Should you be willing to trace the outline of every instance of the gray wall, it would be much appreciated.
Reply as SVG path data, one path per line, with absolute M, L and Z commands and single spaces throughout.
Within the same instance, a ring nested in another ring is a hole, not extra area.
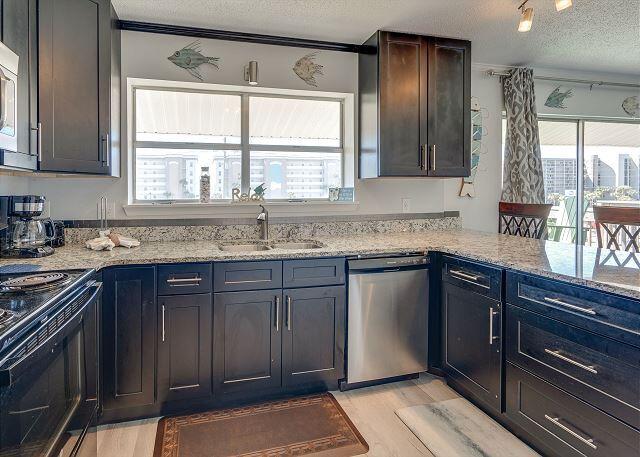
M 465 227 L 494 232 L 497 227 L 497 203 L 500 197 L 501 177 L 501 124 L 502 98 L 499 79 L 485 76 L 486 69 L 500 66 L 474 65 L 472 73 L 472 95 L 479 98 L 480 104 L 486 111 L 486 153 L 482 156 L 476 179 L 476 198 L 458 197 L 461 179 L 384 179 L 355 182 L 357 205 L 273 206 L 274 215 L 304 215 L 398 213 L 402 211 L 401 198 L 411 198 L 411 212 L 439 212 L 445 210 L 460 210 Z M 112 204 L 113 217 L 120 218 L 132 217 L 177 218 L 214 216 L 221 217 L 254 215 L 255 207 L 218 206 L 177 214 L 166 208 L 154 208 L 128 215 L 123 208 L 128 203 L 128 155 L 126 140 L 126 111 L 123 118 L 122 178 L 17 178 L 0 175 L 0 192 L 28 192 L 46 195 L 51 203 L 51 216 L 56 218 L 96 219 L 96 202 L 100 196 L 107 196 Z M 244 85 L 243 68 L 249 60 L 258 60 L 260 68 L 260 86 L 265 87 L 300 89 L 312 89 L 293 74 L 291 68 L 297 59 L 312 51 L 304 49 L 208 40 L 202 40 L 203 54 L 221 58 L 220 70 L 203 67 L 204 82 L 225 84 Z M 174 80 L 194 82 L 194 78 L 168 61 L 167 56 L 191 41 L 189 38 L 131 32 L 123 32 L 122 51 L 123 90 L 121 106 L 126 107 L 126 77 Z M 576 86 L 576 96 L 567 100 L 568 110 L 555 110 L 544 107 L 544 101 L 555 84 L 537 83 L 538 106 L 541 113 L 625 116 L 620 107 L 623 98 L 634 92 L 596 88 L 589 92 L 588 86 Z M 324 76 L 320 76 L 318 90 L 357 93 L 357 55 L 319 50 L 316 61 L 324 66 Z M 567 77 L 621 80 L 635 80 L 621 75 L 584 74 L 540 69 L 535 73 Z

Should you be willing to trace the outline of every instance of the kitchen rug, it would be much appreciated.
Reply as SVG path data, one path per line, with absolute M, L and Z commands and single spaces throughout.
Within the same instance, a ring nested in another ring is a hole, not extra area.
M 363 454 L 368 451 L 368 445 L 331 394 L 321 394 L 268 402 L 249 406 L 211 411 L 197 414 L 162 418 L 158 424 L 154 453 L 154 457 L 265 457 L 285 455 L 313 455 L 325 457 L 345 457 Z
M 437 457 L 538 457 L 539 455 L 475 406 L 462 397 L 438 402 L 399 409 L 395 413 L 402 421 L 431 452 Z

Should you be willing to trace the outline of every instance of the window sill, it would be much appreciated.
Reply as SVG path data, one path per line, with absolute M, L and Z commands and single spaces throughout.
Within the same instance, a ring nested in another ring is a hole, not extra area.
M 303 201 L 299 202 L 281 201 L 267 201 L 262 203 L 254 202 L 238 203 L 222 202 L 200 203 L 138 203 L 123 205 L 123 209 L 127 217 L 163 216 L 174 217 L 186 216 L 211 217 L 232 217 L 255 216 L 258 205 L 262 204 L 267 207 L 272 215 L 289 215 L 313 213 L 314 215 L 329 214 L 334 214 L 338 212 L 351 212 L 359 206 L 359 202 Z

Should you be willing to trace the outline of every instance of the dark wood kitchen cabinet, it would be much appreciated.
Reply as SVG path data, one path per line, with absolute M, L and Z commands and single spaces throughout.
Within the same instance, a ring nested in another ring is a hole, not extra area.
M 246 392 L 276 387 L 281 385 L 282 305 L 282 289 L 240 292 L 214 293 L 214 357 L 214 393 L 219 394 L 225 393 Z
M 119 67 L 120 37 L 117 28 L 117 18 L 109 0 L 39 0 L 37 13 L 38 35 L 38 114 L 31 124 L 38 136 L 34 144 L 39 157 L 39 170 L 46 171 L 119 175 Z
M 471 125 L 470 120 L 470 94 L 471 45 L 469 41 L 378 31 L 365 43 L 359 56 L 359 96 L 360 118 L 359 173 L 361 178 L 440 176 L 445 177 L 468 176 L 470 172 Z
M 287 387 L 301 384 L 323 382 L 330 386 L 335 383 L 344 376 L 345 329 L 346 325 L 345 286 L 333 286 L 302 289 L 287 289 L 283 290 L 284 302 L 284 321 L 282 351 L 283 363 L 283 385 Z
M 443 369 L 455 387 L 462 389 L 468 396 L 499 412 L 501 403 L 501 302 L 471 291 L 454 283 L 443 281 L 442 288 Z
M 102 340 L 103 344 L 103 406 L 104 410 L 138 407 L 153 404 L 155 400 L 156 346 L 156 331 L 157 327 L 156 304 L 155 267 L 128 267 L 107 269 L 103 273 L 104 289 L 103 296 Z
M 212 294 L 191 294 L 189 295 L 180 295 L 162 296 L 158 298 L 158 369 L 157 380 L 158 398 L 160 402 L 190 399 L 209 396 L 211 392 L 212 313 Z

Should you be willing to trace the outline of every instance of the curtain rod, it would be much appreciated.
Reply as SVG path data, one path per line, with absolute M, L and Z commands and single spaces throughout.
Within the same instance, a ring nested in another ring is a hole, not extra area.
M 541 80 L 551 81 L 572 83 L 579 84 L 586 84 L 592 86 L 608 86 L 623 87 L 640 88 L 640 84 L 603 81 L 591 80 L 575 79 L 555 77 L 543 76 L 534 76 L 534 79 Z M 510 73 L 506 72 L 501 72 L 494 70 L 487 70 L 486 74 L 489 76 L 509 76 Z

